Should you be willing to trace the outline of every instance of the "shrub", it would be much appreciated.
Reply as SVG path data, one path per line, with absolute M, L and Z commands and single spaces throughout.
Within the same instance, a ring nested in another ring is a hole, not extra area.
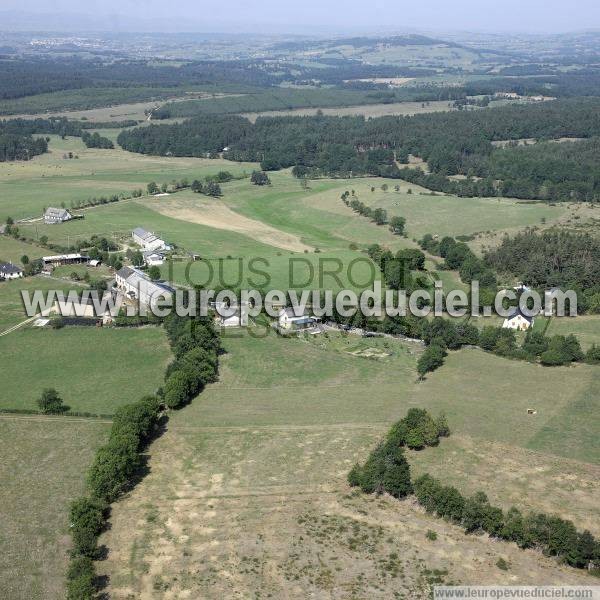
M 447 353 L 443 348 L 436 344 L 427 347 L 417 362 L 417 370 L 421 379 L 429 372 L 435 371 L 438 368 L 444 364 L 444 359 Z
M 131 434 L 123 433 L 117 437 L 111 436 L 109 443 L 99 449 L 88 474 L 88 485 L 95 496 L 107 502 L 112 502 L 116 499 L 127 489 L 141 465 L 141 459 L 137 451 L 139 439 Z
M 165 403 L 170 408 L 178 408 L 184 405 L 188 401 L 190 397 L 192 381 L 188 373 L 183 370 L 179 370 L 172 373 L 167 379 L 165 383 L 164 394 Z
M 43 391 L 41 397 L 37 400 L 37 404 L 42 414 L 60 414 L 68 411 L 68 407 L 63 404 L 63 401 L 56 390 L 52 388 L 48 388 Z

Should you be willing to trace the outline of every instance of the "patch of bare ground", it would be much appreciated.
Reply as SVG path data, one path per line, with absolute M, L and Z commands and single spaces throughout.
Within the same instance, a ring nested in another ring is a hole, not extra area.
M 157 212 L 169 217 L 218 229 L 236 232 L 245 235 L 262 243 L 286 250 L 297 252 L 311 251 L 315 249 L 303 243 L 298 236 L 284 232 L 259 221 L 244 216 L 236 212 L 217 200 L 201 200 L 181 198 L 182 194 L 177 199 L 172 196 L 167 199 L 154 199 L 143 203 Z
M 112 599 L 195 598 L 428 598 L 434 584 L 593 584 L 590 575 L 563 566 L 542 554 L 483 536 L 465 535 L 463 530 L 425 513 L 415 502 L 359 494 L 347 486 L 346 475 L 353 462 L 364 458 L 387 428 L 301 428 L 288 430 L 268 427 L 239 429 L 188 427 L 184 411 L 173 418 L 168 432 L 151 446 L 150 473 L 131 494 L 113 507 L 110 530 L 100 540 L 110 548 L 107 560 L 98 564 L 99 573 L 109 575 L 108 591 Z M 579 489 L 584 496 L 595 491 L 579 483 L 593 476 L 582 467 L 557 459 L 550 473 L 542 455 L 533 461 L 527 452 L 496 472 L 486 487 L 493 485 L 500 499 L 517 465 L 532 485 L 529 499 L 553 489 Z M 448 452 L 472 454 L 464 469 L 473 468 L 478 477 L 485 477 L 502 463 L 502 448 L 488 447 L 477 461 L 474 443 L 466 438 L 457 439 Z M 496 567 L 499 557 L 509 562 L 507 572 Z

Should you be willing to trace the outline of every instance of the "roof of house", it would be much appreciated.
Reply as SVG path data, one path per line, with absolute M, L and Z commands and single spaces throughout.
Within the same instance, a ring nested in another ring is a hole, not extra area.
M 70 215 L 69 211 L 63 208 L 48 207 L 45 212 L 43 216 L 59 219 L 68 218 Z
M 510 312 L 506 319 L 511 320 L 516 317 L 520 316 L 524 319 L 530 323 L 533 322 L 533 316 L 529 316 L 525 314 L 521 311 L 520 307 L 516 306 L 518 307 L 513 307 Z
M 124 267 L 117 272 L 117 275 L 125 279 L 128 285 L 135 287 L 140 293 L 151 297 L 159 295 L 170 294 L 174 292 L 173 288 L 161 282 L 155 282 L 150 280 L 145 273 L 137 269 L 128 267 Z
M 65 260 L 75 260 L 80 259 L 85 260 L 89 260 L 89 257 L 78 253 L 71 254 L 58 255 L 48 256 L 41 257 L 44 262 L 53 262 Z
M 155 237 L 154 234 L 140 227 L 133 229 L 132 234 L 135 235 L 135 236 L 145 240 L 146 238 Z
M 293 307 L 288 307 L 282 309 L 279 313 L 279 318 L 285 316 L 290 319 L 302 319 L 313 318 L 308 315 L 306 310 L 300 314 L 296 314 Z
M 14 274 L 21 273 L 22 269 L 15 265 L 11 263 L 0 262 L 0 273 L 7 274 Z
M 116 272 L 116 275 L 124 279 L 126 279 L 135 272 L 132 268 L 125 266 Z

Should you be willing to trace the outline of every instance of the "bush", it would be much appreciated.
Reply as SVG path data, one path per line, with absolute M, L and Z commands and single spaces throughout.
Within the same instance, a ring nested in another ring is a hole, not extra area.
M 111 436 L 109 443 L 99 449 L 88 474 L 88 485 L 95 496 L 107 502 L 113 502 L 128 488 L 141 465 L 141 459 L 137 450 L 139 443 L 138 438 L 131 434 L 123 433 L 117 437 Z
M 165 383 L 164 394 L 165 403 L 170 408 L 178 408 L 187 403 L 190 398 L 191 386 L 192 382 L 189 374 L 182 370 L 179 370 L 172 373 L 167 379 Z
M 426 349 L 417 362 L 417 370 L 421 379 L 429 372 L 433 372 L 444 364 L 444 359 L 447 353 L 443 348 L 436 344 L 428 347 Z
M 585 358 L 585 362 L 589 364 L 600 364 L 600 347 L 594 344 L 589 349 L 586 354 Z
M 154 396 L 147 396 L 135 403 L 123 406 L 116 410 L 113 419 L 113 424 L 111 430 L 111 438 L 116 438 L 124 434 L 129 434 L 135 436 L 138 441 L 138 450 L 147 441 L 150 436 L 157 421 L 160 408 L 160 402 L 158 398 Z
M 351 486 L 359 486 L 363 492 L 380 494 L 386 492 L 397 498 L 404 497 L 412 492 L 412 488 L 410 480 L 410 468 L 404 456 L 402 448 L 389 442 L 379 444 L 372 452 L 363 466 L 355 465 L 348 475 L 348 481 Z
M 69 407 L 63 404 L 63 401 L 56 390 L 52 388 L 48 388 L 42 391 L 42 396 L 37 400 L 37 404 L 42 414 L 60 414 L 68 411 Z
M 97 498 L 92 498 L 84 497 L 74 501 L 71 505 L 70 516 L 71 532 L 74 546 L 73 551 L 75 555 L 80 555 L 91 558 L 95 558 L 97 549 L 96 547 L 97 539 L 105 524 L 106 512 L 107 508 L 105 503 Z

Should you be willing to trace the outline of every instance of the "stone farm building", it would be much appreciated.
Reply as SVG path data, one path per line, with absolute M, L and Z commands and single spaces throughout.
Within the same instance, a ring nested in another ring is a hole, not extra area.
M 73 217 L 69 211 L 63 208 L 58 208 L 50 207 L 45 210 L 44 216 L 44 222 L 47 224 L 56 224 L 65 222 L 71 220 Z
M 146 251 L 152 251 L 169 249 L 168 248 L 167 244 L 153 233 L 147 231 L 142 228 L 135 228 L 132 233 L 132 237 L 135 243 L 141 247 Z
M 0 262 L 0 280 L 7 280 L 21 278 L 23 275 L 23 270 L 19 267 L 11 263 Z
M 124 267 L 115 274 L 116 287 L 126 299 L 148 307 L 156 306 L 159 301 L 172 299 L 174 290 L 166 284 L 151 281 L 146 274 L 139 270 L 129 267 Z

